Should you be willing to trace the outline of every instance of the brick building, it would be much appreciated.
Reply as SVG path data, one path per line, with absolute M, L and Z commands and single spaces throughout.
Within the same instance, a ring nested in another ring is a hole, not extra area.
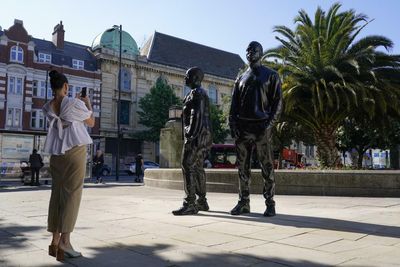
M 82 87 L 87 87 L 92 101 L 97 124 L 91 131 L 92 138 L 96 139 L 99 133 L 101 96 L 100 94 L 101 76 L 96 59 L 87 46 L 65 41 L 65 35 L 64 26 L 61 22 L 55 26 L 52 35 L 52 41 L 41 40 L 30 36 L 24 27 L 22 21 L 16 19 L 10 28 L 0 31 L 0 160 L 3 172 L 5 167 L 17 165 L 23 160 L 27 160 L 33 148 L 41 149 L 46 131 L 46 123 L 41 109 L 45 102 L 53 98 L 48 78 L 48 72 L 53 69 L 64 73 L 69 80 L 70 96 L 80 91 Z

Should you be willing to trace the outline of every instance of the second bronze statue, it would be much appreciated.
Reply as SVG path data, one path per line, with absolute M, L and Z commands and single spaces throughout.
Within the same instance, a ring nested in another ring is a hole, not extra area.
M 184 128 L 184 143 L 182 157 L 182 168 L 184 180 L 184 188 L 186 196 L 181 208 L 172 212 L 175 215 L 191 215 L 196 214 L 200 211 L 207 211 L 209 208 L 206 197 L 206 175 L 203 166 L 204 160 L 210 150 L 212 143 L 209 99 L 206 91 L 201 87 L 201 83 L 204 77 L 203 71 L 197 67 L 193 67 L 186 71 L 185 84 L 192 89 L 186 96 L 184 100 L 182 123 Z M 198 198 L 196 201 L 196 194 Z

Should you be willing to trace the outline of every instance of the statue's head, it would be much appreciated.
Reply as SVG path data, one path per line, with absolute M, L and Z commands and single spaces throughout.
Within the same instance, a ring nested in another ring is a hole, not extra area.
M 193 68 L 188 69 L 186 73 L 185 80 L 185 85 L 193 89 L 201 86 L 201 83 L 204 77 L 204 73 L 203 72 L 200 68 L 196 67 L 191 67 Z
M 255 41 L 251 41 L 246 50 L 246 57 L 249 63 L 252 64 L 256 63 L 256 62 L 260 61 L 261 58 L 263 54 L 263 48 L 261 44 Z

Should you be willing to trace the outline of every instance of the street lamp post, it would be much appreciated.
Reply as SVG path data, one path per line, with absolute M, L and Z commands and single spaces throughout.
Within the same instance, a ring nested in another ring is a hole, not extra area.
M 116 162 L 117 160 L 116 167 L 116 181 L 120 180 L 119 179 L 120 159 L 120 149 L 121 129 L 120 121 L 121 111 L 120 101 L 121 97 L 121 86 L 122 70 L 121 72 L 122 66 L 122 25 L 120 25 L 119 28 L 119 67 L 118 88 L 118 93 L 117 114 L 117 153 Z M 114 26 L 115 29 L 119 26 Z

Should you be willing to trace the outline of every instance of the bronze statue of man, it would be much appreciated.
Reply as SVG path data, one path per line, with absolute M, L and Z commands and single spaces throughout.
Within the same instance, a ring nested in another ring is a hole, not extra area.
M 185 84 L 192 89 L 186 96 L 184 100 L 182 119 L 184 134 L 184 143 L 182 157 L 182 167 L 184 182 L 184 188 L 186 195 L 183 204 L 181 208 L 172 212 L 175 215 L 191 215 L 196 214 L 200 211 L 208 211 L 209 208 L 206 197 L 206 175 L 203 167 L 204 161 L 211 147 L 212 143 L 209 100 L 207 93 L 201 86 L 204 75 L 203 71 L 197 67 L 193 67 L 186 71 Z M 196 194 L 198 198 L 196 201 Z
M 274 199 L 275 189 L 275 183 L 273 165 L 273 150 L 271 140 L 271 129 L 281 113 L 282 107 L 282 99 L 281 84 L 279 76 L 276 72 L 262 65 L 261 60 L 263 53 L 263 49 L 260 43 L 253 41 L 248 45 L 246 56 L 249 63 L 249 68 L 237 78 L 233 90 L 229 120 L 230 127 L 232 136 L 235 140 L 237 153 L 239 178 L 239 199 L 238 203 L 231 211 L 232 216 L 250 212 L 249 193 L 250 171 L 252 151 L 255 151 L 261 166 L 264 183 L 263 193 L 267 207 L 263 216 L 275 216 L 275 203 Z

